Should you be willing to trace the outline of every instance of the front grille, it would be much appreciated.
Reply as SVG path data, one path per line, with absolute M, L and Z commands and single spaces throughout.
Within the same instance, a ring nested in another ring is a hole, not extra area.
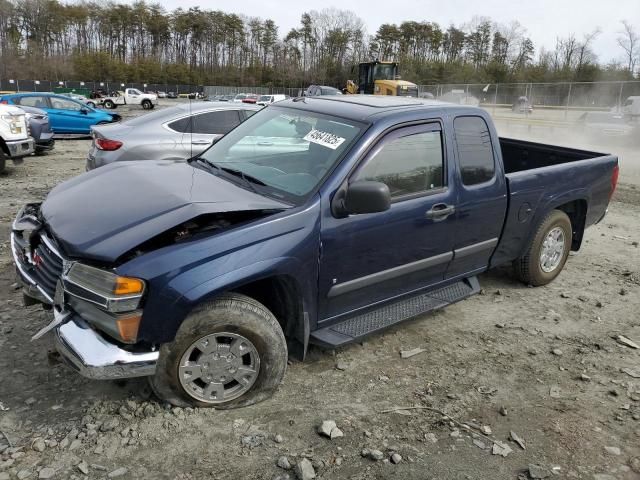
M 52 241 L 41 235 L 41 240 L 38 246 L 34 249 L 32 257 L 33 269 L 33 276 L 35 280 L 52 299 L 55 295 L 56 285 L 62 274 L 63 270 L 63 260 L 53 245 Z
M 29 283 L 36 286 L 52 300 L 55 294 L 56 286 L 58 279 L 62 276 L 64 260 L 59 253 L 54 241 L 44 235 L 42 235 L 33 242 L 37 245 L 32 251 L 29 246 L 29 240 L 25 239 L 21 232 L 14 232 L 12 238 L 12 244 L 14 252 L 14 259 L 18 268 Z

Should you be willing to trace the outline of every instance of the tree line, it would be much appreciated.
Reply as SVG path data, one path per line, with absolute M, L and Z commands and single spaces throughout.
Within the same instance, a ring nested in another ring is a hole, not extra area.
M 618 40 L 620 51 L 615 54 L 625 61 L 599 62 L 591 47 L 600 33 L 598 29 L 580 38 L 572 34 L 558 37 L 554 50 L 536 49 L 524 26 L 515 21 L 506 25 L 496 23 L 485 17 L 475 17 L 465 24 L 444 27 L 431 21 L 407 21 L 400 24 L 384 24 L 373 34 L 368 33 L 364 23 L 353 11 L 332 9 L 302 13 L 299 26 L 282 35 L 275 21 L 196 7 L 166 11 L 160 4 L 137 1 L 132 4 L 86 1 L 67 3 L 57 0 L 0 0 L 0 78 L 64 80 L 92 80 L 133 82 L 262 86 L 302 86 L 313 82 L 338 86 L 354 76 L 354 64 L 374 59 L 399 61 L 402 77 L 419 84 L 436 83 L 626 80 L 634 78 L 640 50 L 638 35 L 633 24 L 622 22 Z

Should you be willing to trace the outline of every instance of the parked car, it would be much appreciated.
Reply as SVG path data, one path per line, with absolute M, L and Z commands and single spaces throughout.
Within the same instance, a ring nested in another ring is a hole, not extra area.
M 120 116 L 92 108 L 76 100 L 62 95 L 47 93 L 30 92 L 32 93 L 20 93 L 0 96 L 0 103 L 7 103 L 22 107 L 23 106 L 35 107 L 47 112 L 51 127 L 55 134 L 89 134 L 91 126 L 116 122 L 120 120 Z
M 247 96 L 247 94 L 243 93 L 239 93 L 234 96 L 232 102 L 241 103 Z
M 617 182 L 618 160 L 615 156 L 498 137 L 489 113 L 482 109 L 409 98 L 355 95 L 347 97 L 328 96 L 280 102 L 256 113 L 191 162 L 131 162 L 87 172 L 55 187 L 42 204 L 28 204 L 19 211 L 11 233 L 13 257 L 28 303 L 41 302 L 52 309 L 53 321 L 37 335 L 52 331 L 56 348 L 79 374 L 95 379 L 147 376 L 157 396 L 175 405 L 225 408 L 250 405 L 269 397 L 277 388 L 287 369 L 288 353 L 303 358 L 309 344 L 335 348 L 480 292 L 477 274 L 512 262 L 518 279 L 536 287 L 557 279 L 571 251 L 580 249 L 585 228 L 603 219 Z M 258 139 L 260 130 L 307 143 L 306 150 L 271 155 L 269 138 Z M 248 141 L 257 147 L 252 157 L 237 154 L 235 149 Z
M 332 87 L 328 86 L 314 85 L 310 85 L 307 89 L 303 94 L 303 96 L 312 96 L 335 95 L 342 95 L 343 93 L 339 89 Z
M 19 108 L 25 112 L 30 134 L 34 139 L 35 143 L 35 153 L 37 154 L 52 150 L 55 143 L 53 130 L 51 128 L 48 115 L 46 111 L 33 107 L 25 106 L 21 106 Z
M 625 101 L 622 107 L 622 113 L 627 116 L 631 118 L 632 120 L 636 120 L 640 119 L 640 96 L 629 96 Z
M 265 106 L 279 101 L 285 100 L 288 96 L 281 94 L 274 94 L 272 95 L 263 95 L 258 98 L 257 104 Z
M 101 105 L 108 109 L 114 109 L 121 105 L 140 105 L 143 109 L 148 110 L 153 109 L 158 103 L 158 98 L 156 94 L 152 93 L 144 93 L 137 89 L 133 88 L 128 88 L 121 92 L 114 92 L 109 96 L 96 99 L 99 103 Z
M 29 134 L 25 112 L 14 106 L 0 102 L 0 172 L 4 171 L 7 159 L 13 160 L 14 164 L 21 163 L 24 157 L 35 152 L 35 144 L 34 140 Z
M 92 128 L 93 141 L 87 157 L 86 169 L 90 170 L 115 162 L 137 160 L 185 160 L 199 154 L 217 140 L 259 109 L 255 106 L 224 103 L 200 102 L 188 104 L 187 103 L 130 119 L 114 125 L 96 126 Z
M 533 107 L 532 105 L 526 96 L 520 96 L 512 105 L 512 111 L 517 113 L 521 113 L 530 114 L 533 112 Z
M 243 103 L 256 104 L 259 98 L 259 95 L 255 94 L 248 94 L 242 101 Z
M 636 142 L 640 139 L 640 126 L 632 122 L 627 116 L 615 113 L 607 112 L 586 112 L 579 117 L 577 125 L 579 132 L 591 139 L 603 141 Z
M 158 98 L 167 98 L 167 93 L 163 91 L 160 91 L 156 92 Z
M 173 99 L 177 99 L 178 98 L 178 94 L 175 92 L 171 91 L 167 93 L 167 98 Z

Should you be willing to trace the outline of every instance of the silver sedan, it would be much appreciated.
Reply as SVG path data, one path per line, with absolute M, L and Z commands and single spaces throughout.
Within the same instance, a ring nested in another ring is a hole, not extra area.
M 256 105 L 219 102 L 199 102 L 197 103 L 185 103 L 177 106 L 156 111 L 115 124 L 92 126 L 91 131 L 93 141 L 87 157 L 86 169 L 91 170 L 118 161 L 143 160 L 185 160 L 202 152 L 216 140 L 262 108 Z

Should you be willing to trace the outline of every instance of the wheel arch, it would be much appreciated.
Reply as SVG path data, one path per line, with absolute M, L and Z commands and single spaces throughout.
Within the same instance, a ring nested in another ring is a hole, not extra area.
M 556 206 L 554 209 L 560 210 L 567 214 L 570 220 L 572 228 L 572 238 L 571 251 L 578 251 L 581 246 L 585 229 L 588 206 L 587 200 L 583 198 L 579 198 Z

